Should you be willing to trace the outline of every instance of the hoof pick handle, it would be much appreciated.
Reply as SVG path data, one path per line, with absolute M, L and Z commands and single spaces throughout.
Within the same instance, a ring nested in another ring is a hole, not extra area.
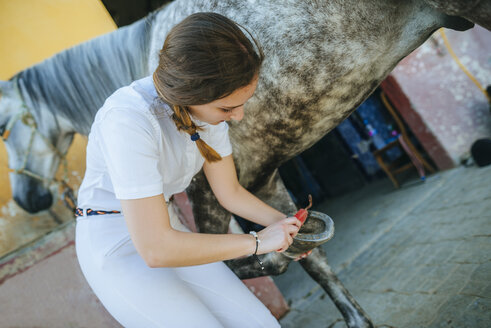
M 308 214 L 308 209 L 311 208 L 312 204 L 312 197 L 310 194 L 308 198 L 309 200 L 309 204 L 305 209 L 301 209 L 294 215 L 297 219 L 301 221 L 302 225 L 304 223 L 307 218 Z

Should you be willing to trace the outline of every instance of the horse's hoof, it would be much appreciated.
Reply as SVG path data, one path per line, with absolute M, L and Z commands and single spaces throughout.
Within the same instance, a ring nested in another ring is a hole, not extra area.
M 334 234 L 334 224 L 331 218 L 326 214 L 314 211 L 309 211 L 308 217 L 298 233 L 294 238 L 293 242 L 287 250 L 283 254 L 286 256 L 294 259 L 320 245 L 330 240 Z

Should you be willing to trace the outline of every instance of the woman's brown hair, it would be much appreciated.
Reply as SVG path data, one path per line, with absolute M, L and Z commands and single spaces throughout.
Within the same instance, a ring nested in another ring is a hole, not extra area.
M 173 28 L 167 36 L 159 55 L 159 64 L 153 75 L 154 84 L 160 98 L 172 108 L 173 112 L 172 117 L 178 129 L 186 132 L 192 136 L 201 128 L 192 121 L 188 106 L 206 104 L 229 95 L 238 89 L 249 85 L 258 74 L 264 57 L 263 53 L 259 44 L 246 29 L 226 17 L 216 13 L 197 13 L 189 16 Z M 221 160 L 221 156 L 201 139 L 197 139 L 196 143 L 201 154 L 207 161 L 212 162 Z M 246 37 L 241 28 L 249 35 L 253 42 Z

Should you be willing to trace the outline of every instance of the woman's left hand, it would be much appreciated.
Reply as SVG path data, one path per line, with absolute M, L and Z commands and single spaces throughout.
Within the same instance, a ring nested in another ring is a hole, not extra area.
M 311 250 L 307 252 L 302 254 L 301 255 L 294 259 L 294 261 L 298 261 L 305 258 L 312 253 L 312 250 Z
M 295 219 L 295 221 L 294 226 L 295 224 L 298 228 L 299 229 L 295 231 L 295 232 L 291 234 L 291 237 L 294 238 L 298 233 L 298 232 L 300 229 L 302 225 L 301 221 L 297 218 L 293 216 L 291 217 L 287 217 L 287 219 Z
M 298 261 L 305 258 L 309 255 L 311 254 L 312 250 L 311 250 L 307 252 L 302 254 L 296 258 L 295 257 L 294 261 Z M 290 217 L 292 218 L 296 218 L 297 220 L 297 222 L 295 223 L 298 227 L 300 229 L 302 225 L 302 223 L 295 217 Z M 297 235 L 298 231 L 295 232 L 295 233 L 291 235 L 293 239 L 296 235 Z

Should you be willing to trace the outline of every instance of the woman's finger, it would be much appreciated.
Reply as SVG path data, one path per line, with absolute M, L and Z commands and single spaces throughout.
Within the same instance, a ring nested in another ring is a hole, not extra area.
M 294 260 L 297 261 L 304 259 L 306 257 L 305 254 L 305 253 L 300 255 Z
M 309 251 L 300 255 L 296 258 L 295 257 L 294 261 L 298 261 L 305 258 L 312 253 L 312 250 Z
M 298 233 L 298 227 L 295 225 L 288 225 L 286 228 L 287 231 L 289 235 L 295 234 Z
M 306 258 L 308 256 L 312 253 L 312 250 L 311 250 L 307 252 L 302 254 L 301 256 L 302 258 Z
M 300 228 L 302 224 L 296 217 L 289 217 L 285 219 L 284 218 L 284 222 L 288 224 L 292 224 L 298 226 L 296 227 Z

